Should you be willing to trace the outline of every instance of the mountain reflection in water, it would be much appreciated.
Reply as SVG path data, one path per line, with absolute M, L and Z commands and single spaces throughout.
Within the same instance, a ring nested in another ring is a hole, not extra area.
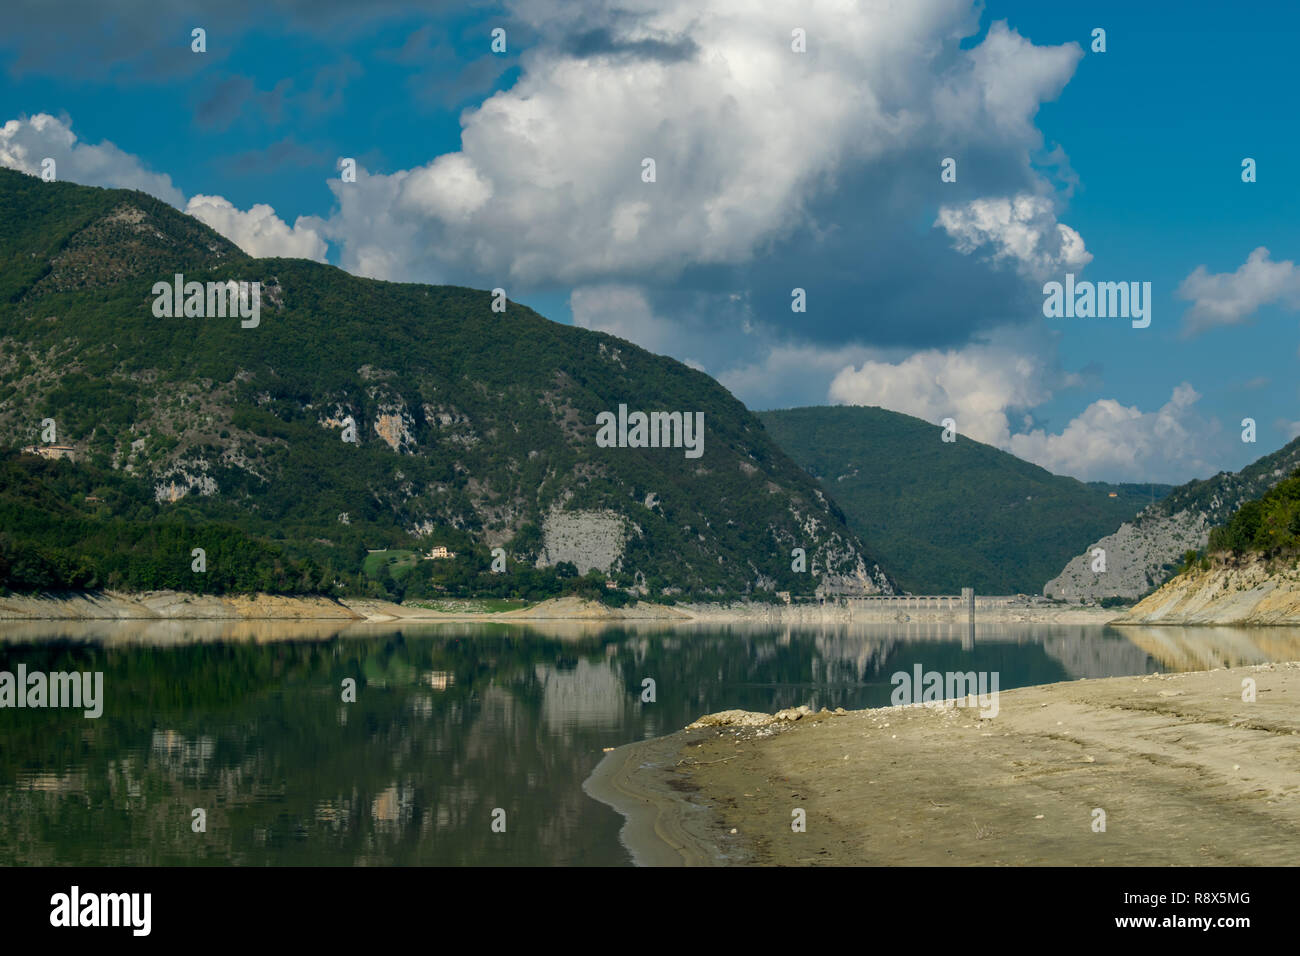
M 896 671 L 998 671 L 1001 689 L 1056 681 L 1300 659 L 1300 628 L 1180 628 L 994 624 L 890 624 L 789 628 L 707 624 L 606 627 L 593 623 L 372 625 L 304 622 L 0 622 L 0 671 L 104 671 L 104 716 L 86 720 L 79 710 L 0 709 L 0 864 L 168 865 L 627 864 L 618 814 L 584 795 L 581 785 L 608 747 L 677 730 L 704 713 L 734 708 L 769 712 L 797 704 L 854 709 L 888 704 Z M 190 828 L 194 809 L 206 810 L 206 833 Z M 356 702 L 341 700 L 346 678 L 356 681 Z M 642 701 L 644 678 L 654 679 L 655 701 Z M 496 809 L 505 810 L 506 832 L 491 829 Z

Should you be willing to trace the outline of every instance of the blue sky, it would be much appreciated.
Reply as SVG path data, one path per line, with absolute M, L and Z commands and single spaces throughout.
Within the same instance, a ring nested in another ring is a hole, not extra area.
M 748 4 L 726 0 L 525 0 L 493 4 L 273 0 L 119 5 L 109 18 L 90 0 L 53 4 L 18 0 L 0 44 L 0 163 L 33 172 L 52 155 L 64 180 L 147 189 L 199 217 L 256 255 L 305 255 L 380 278 L 498 287 L 554 319 L 603 329 L 707 370 L 753 408 L 836 402 L 879 404 L 935 421 L 952 415 L 962 432 L 1081 479 L 1182 481 L 1241 466 L 1300 434 L 1294 177 L 1289 68 L 1300 16 L 1289 4 L 1130 4 L 922 1 L 906 4 Z M 1042 285 L 1069 271 L 1086 280 L 1151 282 L 1152 325 L 1136 330 L 1124 319 L 1044 319 Z M 338 157 L 357 158 L 358 183 L 338 182 Z M 957 158 L 957 183 L 940 182 L 939 162 Z M 191 28 L 207 29 L 207 53 L 190 51 Z M 1240 441 L 1242 417 L 1257 420 L 1257 444 Z M 641 181 L 642 157 L 656 157 L 657 182 Z M 1258 182 L 1241 182 L 1242 158 L 1256 159 Z M 807 312 L 790 311 L 792 288 L 807 290 Z M 492 53 L 490 32 L 505 28 L 507 52 Z M 792 27 L 806 30 L 806 53 L 790 49 Z M 1096 27 L 1106 30 L 1106 52 L 1091 51 Z

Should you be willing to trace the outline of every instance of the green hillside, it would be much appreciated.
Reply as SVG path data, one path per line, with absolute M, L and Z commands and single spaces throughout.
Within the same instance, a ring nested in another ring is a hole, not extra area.
M 514 302 L 499 314 L 488 291 L 367 280 L 308 260 L 250 259 L 204 225 L 139 192 L 82 187 L 0 170 L 0 432 L 10 450 L 39 441 L 42 420 L 55 420 L 58 442 L 74 446 L 74 464 L 133 478 L 135 496 L 89 514 L 88 521 L 167 517 L 192 524 L 219 522 L 351 586 L 407 598 L 488 589 L 497 596 L 531 595 L 590 554 L 619 551 L 593 574 L 650 596 L 811 593 L 823 573 L 886 589 L 891 583 L 816 484 L 773 442 L 757 419 L 708 375 L 603 333 L 557 324 Z M 261 281 L 261 324 L 245 329 L 238 318 L 157 318 L 152 287 L 181 271 L 187 281 Z M 706 424 L 703 456 L 689 459 L 682 448 L 599 448 L 595 417 L 622 404 L 632 410 L 702 412 Z M 424 561 L 375 585 L 361 569 L 367 547 L 421 550 L 443 543 L 462 556 L 453 561 Z M 547 534 L 552 515 L 575 516 L 586 524 Z M 493 547 L 507 551 L 509 573 L 490 574 Z M 805 547 L 810 573 L 792 573 L 790 552 Z M 355 423 L 356 443 L 342 441 L 346 419 Z
M 1241 555 L 1252 553 L 1268 557 L 1293 556 L 1300 552 L 1300 469 L 1274 486 L 1261 497 L 1244 503 L 1232 516 L 1226 524 L 1212 529 L 1210 533 L 1208 551 Z
M 1263 496 L 1280 481 L 1291 474 L 1300 463 L 1300 438 L 1296 438 L 1280 449 L 1263 456 L 1237 472 L 1221 472 L 1207 479 L 1191 481 L 1175 488 L 1151 510 L 1153 514 L 1171 515 L 1184 511 L 1202 514 L 1211 527 L 1223 525 L 1246 504 Z
M 168 589 L 217 594 L 234 592 L 315 593 L 329 591 L 331 578 L 311 560 L 293 561 L 275 544 L 252 537 L 233 525 L 208 521 L 195 523 L 156 503 L 136 479 L 99 469 L 11 453 L 0 459 L 0 587 L 21 591 L 89 590 L 107 588 L 138 591 Z M 194 569 L 194 547 L 204 550 L 203 572 Z
M 1170 486 L 1089 484 L 1053 474 L 1012 455 L 959 435 L 954 443 L 941 442 L 941 428 L 920 419 L 876 407 L 839 406 L 801 408 L 758 413 L 774 440 L 821 483 L 846 512 L 850 526 L 868 541 L 903 588 L 914 593 L 955 593 L 965 585 L 985 594 L 1038 593 L 1085 542 L 1110 533 L 1151 501 L 1165 496 Z

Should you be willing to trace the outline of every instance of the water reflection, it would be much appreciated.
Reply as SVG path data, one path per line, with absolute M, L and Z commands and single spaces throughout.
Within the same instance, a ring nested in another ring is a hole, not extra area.
M 1170 671 L 1202 670 L 1249 665 L 1268 662 L 1300 660 L 1300 629 L 1271 627 L 1245 628 L 1219 627 L 1125 627 L 1124 633 L 1132 642 Z
M 0 624 L 0 671 L 104 671 L 104 716 L 92 721 L 71 710 L 0 709 L 0 864 L 614 864 L 628 862 L 617 838 L 621 818 L 580 790 L 604 748 L 675 730 L 706 712 L 736 707 L 769 711 L 798 704 L 853 708 L 889 703 L 891 673 L 921 664 L 928 670 L 997 670 L 1003 688 L 1075 678 L 1204 668 L 1300 658 L 1300 629 L 1166 628 L 910 623 L 787 628 L 739 625 L 639 625 L 611 628 L 580 622 L 533 625 L 444 624 L 385 626 L 306 622 L 61 622 Z M 349 678 L 356 682 L 356 702 L 343 703 L 342 685 Z M 195 808 L 206 810 L 206 833 L 192 831 Z M 506 833 L 492 832 L 493 812 L 505 811 Z M 655 702 L 641 701 L 645 678 L 655 681 Z

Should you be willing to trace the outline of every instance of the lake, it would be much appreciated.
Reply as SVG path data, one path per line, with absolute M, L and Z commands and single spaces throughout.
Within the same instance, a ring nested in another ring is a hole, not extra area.
M 268 622 L 0 622 L 0 672 L 103 672 L 103 716 L 89 720 L 77 709 L 0 708 L 0 865 L 619 865 L 631 862 L 618 837 L 622 818 L 584 793 L 581 785 L 609 747 L 678 730 L 704 713 L 735 708 L 770 712 L 795 705 L 852 709 L 890 704 L 891 674 L 912 669 L 998 672 L 1001 689 L 1050 682 L 1300 659 L 1300 628 L 1175 628 L 1005 624 L 860 624 L 803 629 L 716 625 L 611 627 L 580 623 L 368 625 Z M 194 810 L 203 810 L 206 830 L 194 832 Z M 347 680 L 355 681 L 355 701 L 343 701 Z M 653 681 L 654 701 L 643 701 L 647 678 Z

